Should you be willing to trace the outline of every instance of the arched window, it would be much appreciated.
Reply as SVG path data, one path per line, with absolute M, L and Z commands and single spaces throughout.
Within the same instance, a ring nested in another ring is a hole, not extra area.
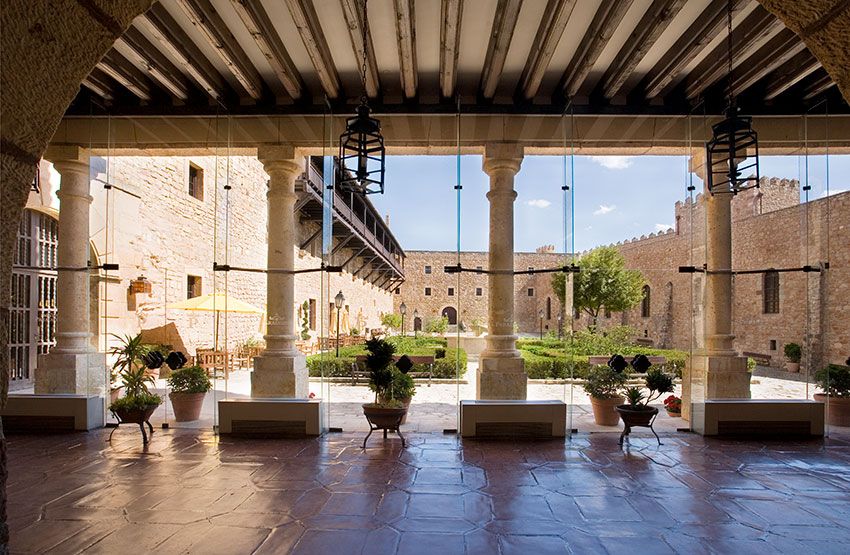
M 643 287 L 643 297 L 641 303 L 641 316 L 644 318 L 649 318 L 651 311 L 651 290 L 648 284 Z
M 552 317 L 552 308 L 551 297 L 547 297 L 546 302 L 546 317 L 549 321 Z
M 779 314 L 779 272 L 772 270 L 768 270 L 763 277 L 763 312 L 766 314 Z

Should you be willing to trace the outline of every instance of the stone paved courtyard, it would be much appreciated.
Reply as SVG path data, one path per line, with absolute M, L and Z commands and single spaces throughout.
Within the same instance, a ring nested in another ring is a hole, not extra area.
M 691 434 L 664 434 L 662 446 L 637 438 L 623 451 L 612 434 L 579 435 L 569 440 L 526 443 L 461 441 L 452 435 L 412 433 L 405 450 L 397 439 L 376 439 L 366 450 L 360 449 L 361 434 L 344 433 L 306 440 L 254 440 L 220 439 L 207 430 L 157 430 L 148 448 L 142 448 L 138 433 L 122 430 L 107 444 L 108 430 L 60 436 L 12 436 L 9 440 L 9 518 L 12 553 L 286 553 L 313 554 L 457 553 L 508 554 L 581 553 L 847 553 L 850 546 L 850 434 L 835 434 L 828 440 L 761 442 L 711 440 Z

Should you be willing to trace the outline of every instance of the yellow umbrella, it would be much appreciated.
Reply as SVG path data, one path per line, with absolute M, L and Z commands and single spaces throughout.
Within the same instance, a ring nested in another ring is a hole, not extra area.
M 222 292 L 215 292 L 217 293 L 203 295 L 182 301 L 177 302 L 167 305 L 168 309 L 215 312 L 216 316 L 215 329 L 215 347 L 217 350 L 218 344 L 218 333 L 220 313 L 224 312 L 233 313 L 253 314 L 264 315 L 264 310 L 256 307 Z

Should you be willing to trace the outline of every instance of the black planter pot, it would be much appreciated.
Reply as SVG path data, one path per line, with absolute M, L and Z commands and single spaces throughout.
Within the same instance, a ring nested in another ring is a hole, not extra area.
M 648 406 L 640 405 L 636 406 L 630 405 L 618 405 L 616 409 L 624 423 L 624 429 L 620 437 L 619 442 L 621 446 L 625 437 L 629 436 L 632 427 L 648 427 L 652 431 L 661 446 L 660 439 L 652 427 L 655 418 L 659 412 L 657 408 Z
M 118 418 L 119 424 L 138 424 L 143 438 L 143 444 L 147 445 L 148 441 L 148 436 L 145 430 L 145 424 L 149 428 L 151 436 L 153 433 L 153 428 L 149 421 L 149 419 L 155 411 L 159 405 L 150 405 L 141 409 L 135 409 L 119 408 L 112 410 L 113 414 Z M 117 427 L 112 430 L 109 437 L 109 441 L 111 441 L 112 436 L 117 429 Z
M 373 404 L 363 404 L 363 411 L 370 425 L 370 431 L 364 440 L 363 447 L 365 448 L 366 442 L 374 430 L 383 430 L 385 440 L 388 431 L 392 431 L 399 435 L 402 441 L 402 447 L 406 444 L 405 440 L 399 429 L 400 426 L 407 413 L 407 407 L 395 408 L 377 406 Z

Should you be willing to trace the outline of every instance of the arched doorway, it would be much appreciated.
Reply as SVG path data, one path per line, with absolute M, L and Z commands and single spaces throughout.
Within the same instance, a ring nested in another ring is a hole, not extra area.
M 457 312 L 454 307 L 448 306 L 443 309 L 440 316 L 447 318 L 449 325 L 457 325 Z

